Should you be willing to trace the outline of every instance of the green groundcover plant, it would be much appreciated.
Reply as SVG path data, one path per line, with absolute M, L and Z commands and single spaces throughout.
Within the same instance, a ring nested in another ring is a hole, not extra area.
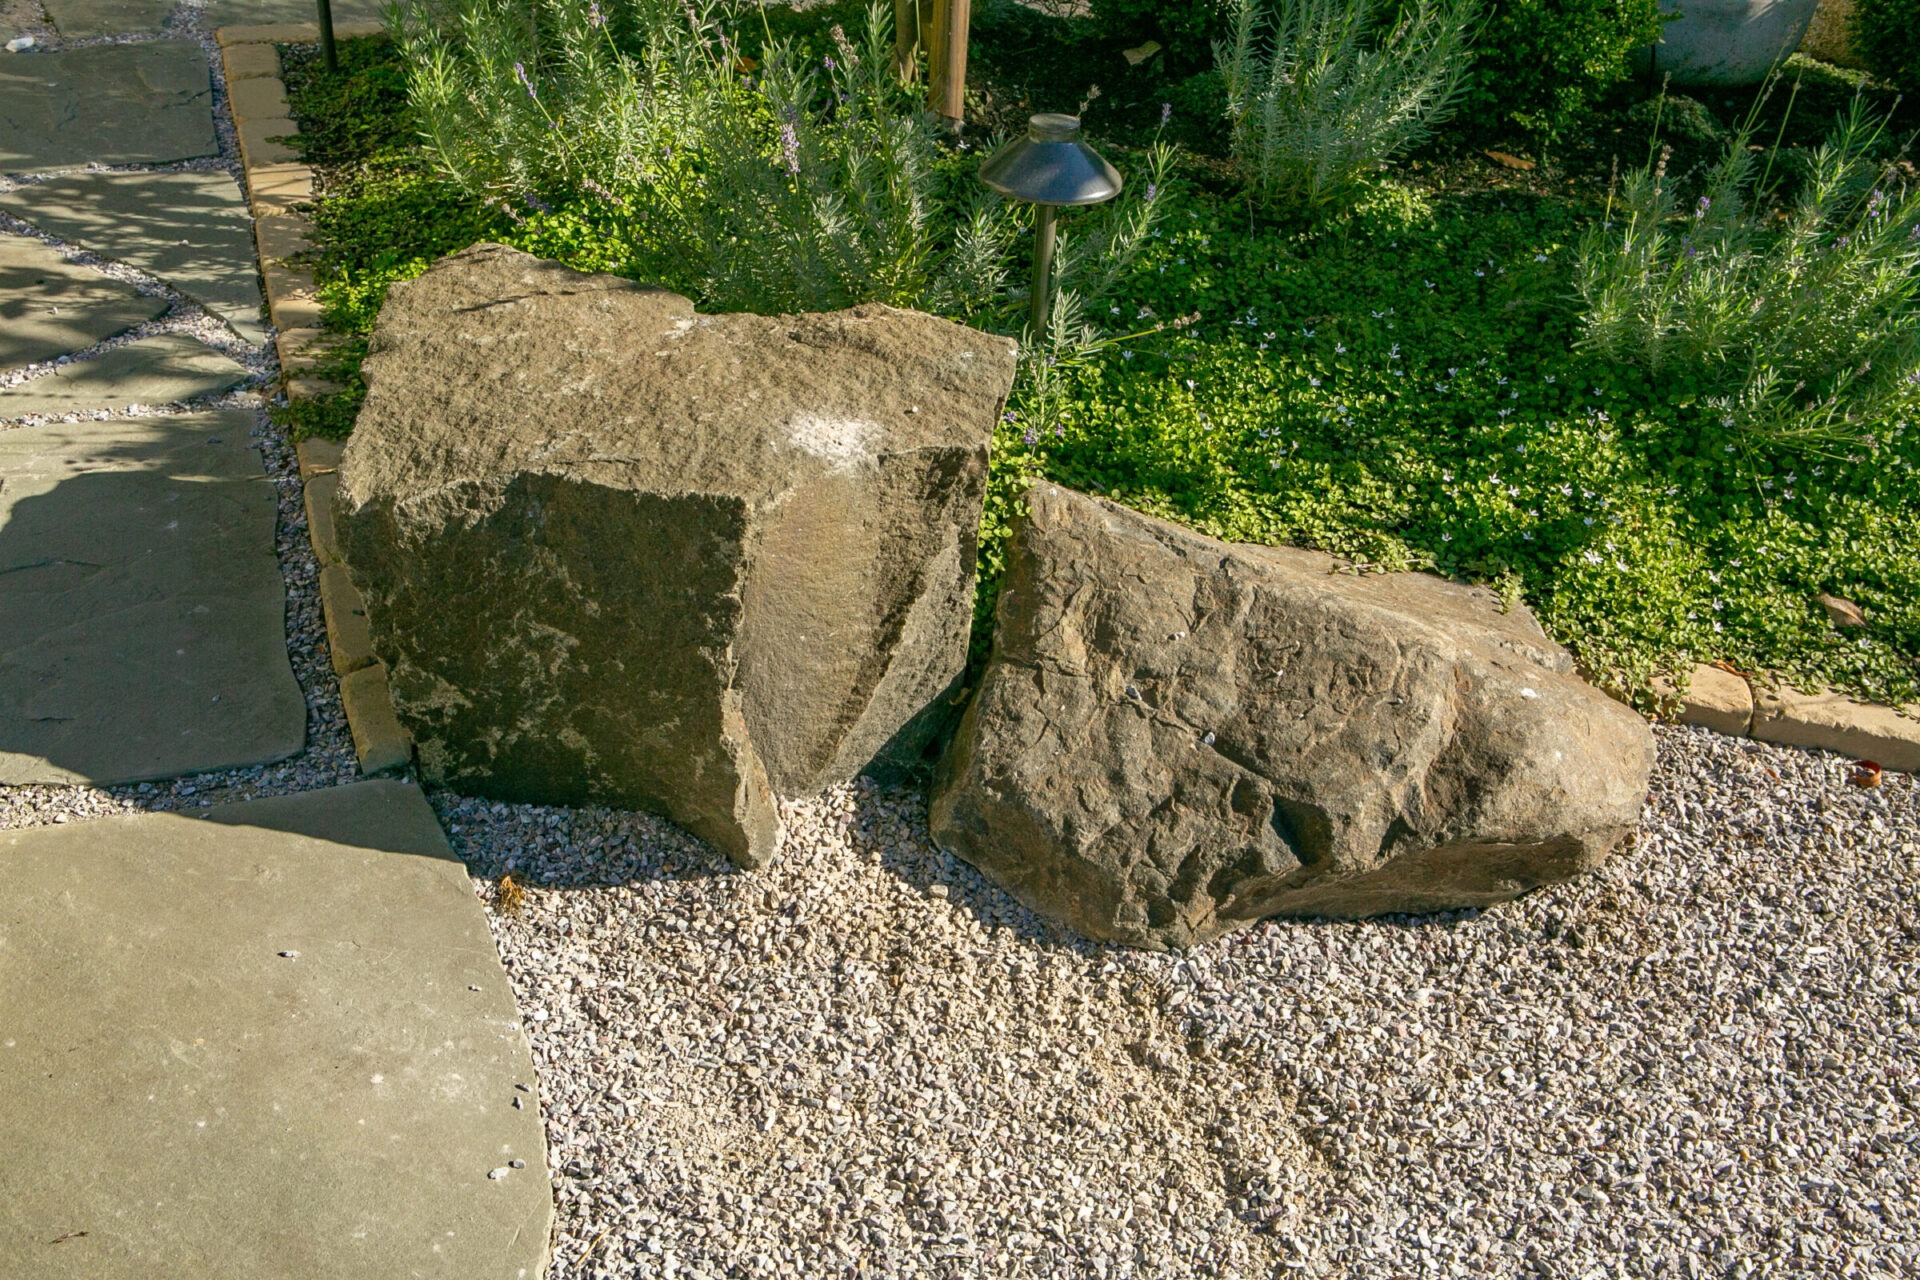
M 1591 122 L 1595 107 L 1630 79 L 1632 52 L 1659 39 L 1661 9 L 1656 0 L 1490 0 L 1483 29 L 1476 42 L 1475 63 L 1462 106 L 1462 120 L 1479 134 L 1499 136 L 1519 131 L 1551 144 L 1568 140 Z
M 1026 482 L 1045 476 L 1228 538 L 1318 546 L 1380 568 L 1424 568 L 1491 585 L 1531 606 L 1599 682 L 1644 695 L 1654 674 L 1713 658 L 1899 702 L 1920 696 L 1920 436 L 1909 416 L 1856 425 L 1875 445 L 1845 448 L 1728 424 L 1709 394 L 1636 356 L 1588 341 L 1579 245 L 1608 215 L 1598 202 L 1510 191 L 1425 195 L 1384 174 L 1359 190 L 1351 209 L 1312 223 L 1259 219 L 1207 163 L 1112 148 L 1137 201 L 1068 243 L 1078 260 L 1055 342 L 1038 347 L 996 437 L 982 545 L 981 619 L 989 617 L 1006 532 Z M 501 239 L 579 267 L 644 277 L 646 258 L 634 202 L 544 187 L 545 209 L 459 184 L 421 148 L 376 143 L 413 108 L 361 74 L 365 94 L 350 107 L 335 92 L 327 109 L 382 118 L 332 135 L 367 140 L 371 149 L 330 169 L 316 214 L 322 299 L 336 328 L 364 335 L 386 284 L 475 239 Z M 974 153 L 935 146 L 927 214 L 935 259 L 951 254 L 975 215 Z M 1020 298 L 1002 283 L 981 288 L 977 310 L 954 293 L 923 296 L 922 304 L 1007 331 L 1018 324 Z M 985 279 L 1005 274 L 1026 253 L 1018 222 L 987 211 L 978 229 Z M 1824 591 L 1860 604 L 1868 626 L 1836 633 L 1817 602 Z M 783 154 L 777 114 L 763 118 L 761 163 L 777 170 Z M 322 79 L 288 57 L 296 112 Z M 347 45 L 349 76 L 363 59 L 401 66 L 395 52 Z M 1668 239 L 1687 234 L 1692 208 L 1672 209 Z M 822 29 L 809 57 L 839 56 Z M 1778 217 L 1749 243 L 1763 258 Z M 348 408 L 315 428 L 344 430 Z
M 1137 45 L 1150 39 L 1162 45 L 1166 59 L 1176 74 L 1192 73 L 1212 64 L 1214 44 L 1229 39 L 1234 20 L 1235 0 L 1091 0 L 1090 10 L 1095 23 L 1109 40 Z

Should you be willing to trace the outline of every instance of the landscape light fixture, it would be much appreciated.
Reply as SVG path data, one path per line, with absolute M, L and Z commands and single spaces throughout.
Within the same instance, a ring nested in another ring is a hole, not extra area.
M 1031 116 L 1027 135 L 990 156 L 980 167 L 979 179 L 997 194 L 1036 205 L 1030 324 L 1036 340 L 1046 332 L 1050 307 L 1056 209 L 1102 203 L 1119 194 L 1123 186 L 1121 175 L 1100 155 L 1080 139 L 1080 120 L 1071 114 L 1043 113 Z
M 318 20 L 318 28 L 325 69 L 330 72 L 338 71 L 336 44 L 330 0 L 317 0 Z

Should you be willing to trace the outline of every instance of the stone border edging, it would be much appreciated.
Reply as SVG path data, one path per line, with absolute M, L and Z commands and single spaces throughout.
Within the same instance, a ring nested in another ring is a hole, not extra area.
M 337 470 L 343 446 L 337 441 L 308 439 L 296 446 L 310 538 L 320 568 L 319 591 L 332 666 L 340 681 L 343 705 L 362 773 L 371 775 L 403 768 L 412 762 L 414 744 L 394 711 L 384 663 L 374 654 L 364 599 L 353 585 L 340 556 L 334 529 L 332 503 L 338 485 Z
M 290 401 L 315 398 L 339 389 L 325 380 L 298 375 L 311 368 L 326 343 L 311 270 L 293 259 L 310 248 L 310 220 L 295 207 L 312 199 L 314 175 L 278 138 L 294 133 L 276 44 L 317 42 L 318 28 L 308 23 L 222 27 L 215 34 L 221 51 L 263 282 L 284 391 Z M 342 563 L 334 528 L 332 506 L 342 445 L 316 439 L 302 441 L 296 448 L 309 536 L 320 569 L 319 592 L 333 669 L 340 679 L 342 701 L 361 771 L 370 775 L 404 768 L 412 762 L 413 742 L 394 712 L 385 666 L 373 652 L 365 604 Z M 336 23 L 336 35 L 342 39 L 376 34 L 383 28 L 379 22 Z
M 1679 723 L 1702 726 L 1723 734 L 1776 744 L 1827 750 L 1878 763 L 1885 768 L 1920 774 L 1920 703 L 1903 709 L 1860 701 L 1835 692 L 1805 694 L 1779 682 L 1757 682 L 1723 667 L 1701 664 L 1692 669 L 1689 692 L 1679 699 Z M 1670 684 L 1658 691 L 1673 696 Z

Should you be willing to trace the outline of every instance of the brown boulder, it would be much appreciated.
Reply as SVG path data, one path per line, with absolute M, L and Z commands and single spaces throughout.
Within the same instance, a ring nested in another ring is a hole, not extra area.
M 776 843 L 775 795 L 807 793 L 873 766 L 915 759 L 964 664 L 988 443 L 1013 375 L 1013 344 L 939 319 L 877 305 L 805 317 L 700 316 L 685 297 L 608 276 L 584 275 L 498 245 L 477 245 L 390 291 L 365 366 L 370 392 L 340 464 L 337 510 L 341 551 L 366 600 L 375 644 L 428 779 L 471 792 L 516 800 L 642 806 L 664 811 L 747 866 L 764 863 Z
M 1651 731 L 1639 717 L 1587 685 L 1523 607 L 1506 608 L 1494 594 L 1419 574 L 1356 574 L 1317 552 L 1230 545 L 1055 486 L 1036 485 L 1012 541 L 992 660 L 937 777 L 931 815 L 935 837 L 1037 909 L 1096 937 L 1149 947 L 1190 946 L 1267 915 L 1361 916 L 1488 905 L 1593 868 L 1638 820 L 1653 758 Z

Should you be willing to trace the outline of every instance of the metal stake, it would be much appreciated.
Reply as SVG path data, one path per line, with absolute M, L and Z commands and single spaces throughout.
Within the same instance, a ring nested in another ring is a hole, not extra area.
M 1051 205 L 1037 204 L 1035 219 L 1035 243 L 1031 292 L 1030 324 L 1035 342 L 1043 340 L 1047 332 L 1051 301 L 1051 278 L 1056 239 L 1056 209 Z
M 317 0 L 319 30 L 325 69 L 330 72 L 337 72 L 338 68 L 336 45 L 331 11 L 330 0 Z

